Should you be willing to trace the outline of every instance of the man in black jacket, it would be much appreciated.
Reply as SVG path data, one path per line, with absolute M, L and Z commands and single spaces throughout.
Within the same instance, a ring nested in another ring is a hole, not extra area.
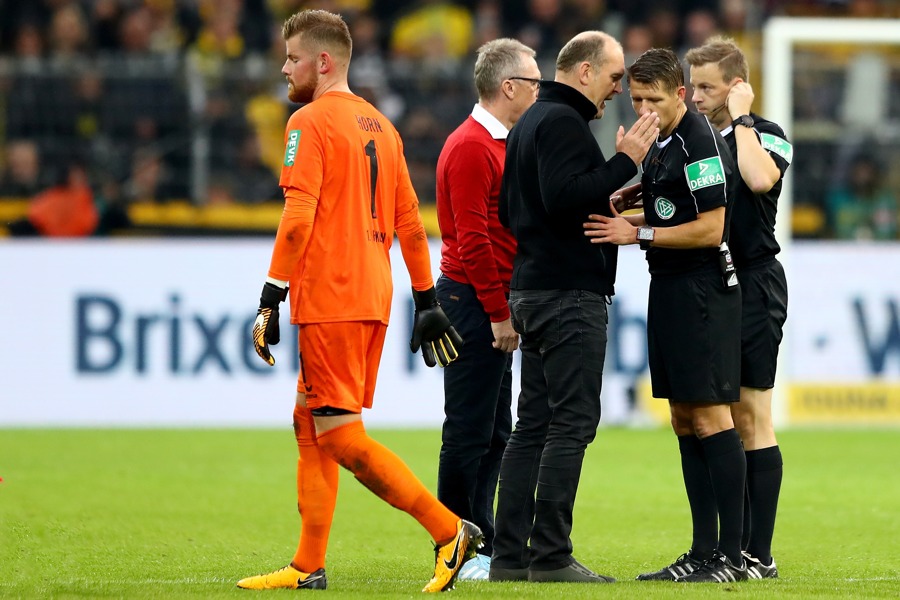
M 607 162 L 589 128 L 590 120 L 602 117 L 606 102 L 621 92 L 625 58 L 620 44 L 608 34 L 590 30 L 577 35 L 559 52 L 554 82 L 542 82 L 537 102 L 524 114 L 509 135 L 499 206 L 500 221 L 510 228 L 517 241 L 509 301 L 514 328 L 521 335 L 522 373 L 516 425 L 502 459 L 491 580 L 611 582 L 615 579 L 592 572 L 574 560 L 571 540 L 572 514 L 585 448 L 594 439 L 601 414 L 600 394 L 606 342 L 607 304 L 614 291 L 617 249 L 612 243 L 592 246 L 581 228 L 589 213 L 603 211 L 610 215 L 609 196 L 636 174 L 637 168 L 659 131 L 656 113 L 643 115 L 627 133 L 619 127 L 615 156 Z

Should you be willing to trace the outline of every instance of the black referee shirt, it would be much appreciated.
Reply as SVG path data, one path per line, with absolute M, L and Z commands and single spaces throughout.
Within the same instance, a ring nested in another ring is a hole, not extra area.
M 793 149 L 782 130 L 778 125 L 755 114 L 751 114 L 755 122 L 754 129 L 763 147 L 773 159 L 782 176 L 768 192 L 755 195 L 736 172 L 738 184 L 731 222 L 729 245 L 735 265 L 739 273 L 741 268 L 759 264 L 781 252 L 774 233 L 778 199 L 781 193 L 783 177 L 793 158 Z M 721 132 L 725 139 L 733 155 L 737 157 L 736 141 L 733 129 L 729 127 Z
M 582 289 L 612 296 L 614 289 L 618 248 L 612 244 L 591 244 L 582 227 L 590 213 L 610 215 L 609 196 L 627 183 L 638 170 L 627 154 L 618 153 L 607 163 L 588 124 L 596 115 L 596 106 L 577 90 L 567 85 L 555 82 L 542 82 L 538 99 L 521 117 L 509 134 L 499 205 L 499 221 L 509 228 L 517 241 L 517 252 L 514 260 L 511 289 L 525 290 L 546 289 Z
M 645 219 L 651 227 L 671 227 L 696 220 L 697 214 L 725 206 L 727 228 L 738 177 L 736 165 L 723 138 L 704 116 L 688 111 L 670 136 L 653 144 L 643 162 L 642 187 Z M 681 273 L 718 266 L 718 248 L 675 249 L 650 247 L 646 256 L 651 274 Z

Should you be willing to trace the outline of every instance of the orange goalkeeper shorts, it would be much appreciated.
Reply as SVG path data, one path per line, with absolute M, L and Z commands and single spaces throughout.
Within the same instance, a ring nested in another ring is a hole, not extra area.
M 363 408 L 372 408 L 375 385 L 386 334 L 387 326 L 379 321 L 335 322 L 299 325 L 300 366 L 297 391 L 306 395 L 306 404 L 309 409 L 321 408 L 326 406 L 361 413 Z

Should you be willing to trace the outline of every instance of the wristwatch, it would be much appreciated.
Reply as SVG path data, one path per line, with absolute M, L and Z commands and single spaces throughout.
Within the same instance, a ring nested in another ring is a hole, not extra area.
M 753 118 L 749 114 L 745 114 L 738 117 L 732 122 L 733 129 L 739 125 L 744 126 L 748 128 L 753 128 L 755 122 Z
M 637 239 L 642 250 L 646 250 L 650 247 L 650 243 L 655 240 L 655 231 L 653 227 L 647 226 L 641 226 L 637 228 Z

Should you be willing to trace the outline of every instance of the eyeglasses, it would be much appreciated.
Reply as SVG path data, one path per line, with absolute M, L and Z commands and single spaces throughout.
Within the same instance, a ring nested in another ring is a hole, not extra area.
M 533 78 L 518 76 L 508 77 L 509 80 L 519 80 L 528 82 L 537 89 L 539 89 L 541 85 L 541 80 Z

